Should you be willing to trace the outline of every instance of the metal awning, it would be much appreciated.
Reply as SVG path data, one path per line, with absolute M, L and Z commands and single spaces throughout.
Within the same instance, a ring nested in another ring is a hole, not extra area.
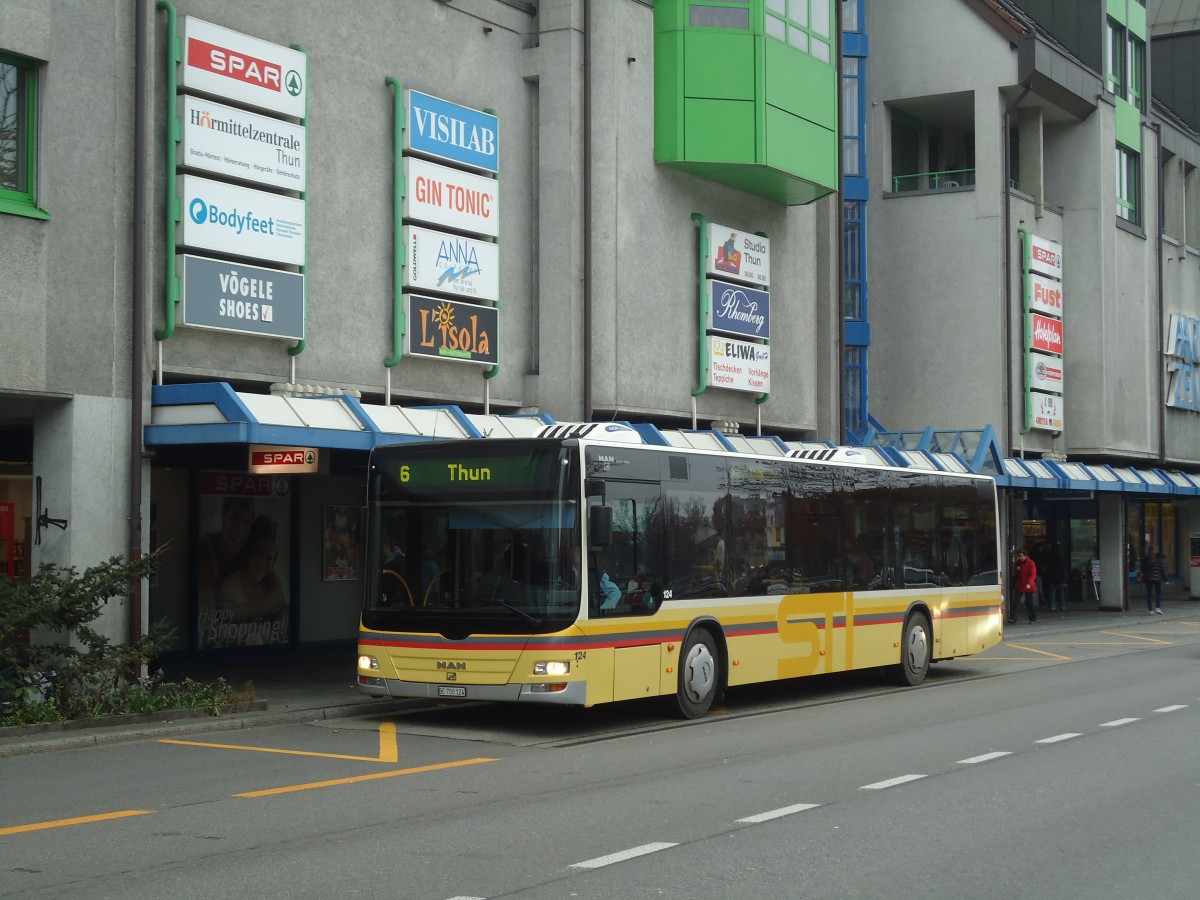
M 349 395 L 297 396 L 240 393 L 224 382 L 153 386 L 151 422 L 145 427 L 144 440 L 148 446 L 223 444 L 237 443 L 361 450 L 365 451 L 384 444 L 441 439 L 530 436 L 554 420 L 545 415 L 471 415 L 454 406 L 404 407 L 362 403 Z
M 405 407 L 363 403 L 349 395 L 306 396 L 240 393 L 224 382 L 153 386 L 151 420 L 143 435 L 146 445 L 259 444 L 368 451 L 379 445 L 443 439 L 533 437 L 549 426 L 590 429 L 595 425 L 562 425 L 546 414 L 473 414 L 451 405 Z M 993 477 L 1000 488 L 1058 491 L 1117 492 L 1147 496 L 1200 497 L 1200 473 L 1044 459 L 1004 457 L 992 426 L 976 432 L 948 432 L 927 428 L 919 432 L 872 432 L 865 445 L 849 447 L 818 441 L 785 441 L 773 436 L 730 434 L 714 430 L 660 429 L 648 424 L 610 423 L 605 427 L 631 433 L 613 438 L 676 447 L 898 466 L 932 472 L 959 472 Z

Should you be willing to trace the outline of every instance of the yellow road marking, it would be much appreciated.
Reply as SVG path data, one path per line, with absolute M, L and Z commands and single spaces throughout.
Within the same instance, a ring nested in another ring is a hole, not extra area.
M 1145 642 L 1168 645 L 1172 643 L 1171 641 L 1152 638 L 1134 634 L 1111 632 L 1106 631 L 1101 633 L 1115 636 L 1128 638 L 1136 642 Z
M 92 823 L 148 814 L 155 812 L 151 810 L 126 810 L 117 812 L 34 823 L 25 825 L 0 828 L 0 836 L 22 833 L 61 827 Z
M 217 749 L 248 751 L 279 754 L 373 762 L 387 761 L 396 761 L 370 757 L 283 749 L 189 741 L 170 739 L 159 739 L 161 743 Z
M 393 763 L 398 762 L 398 740 L 396 734 L 396 726 L 394 722 L 381 722 L 379 733 L 379 761 Z
M 370 757 L 261 747 L 168 739 L 159 739 L 161 743 L 219 749 L 236 750 L 349 760 L 358 761 L 393 763 L 398 762 L 398 745 L 395 722 L 382 722 L 380 726 L 379 739 L 379 756 L 375 758 Z
M 497 761 L 497 758 L 475 758 L 460 761 L 436 764 L 378 773 L 282 787 L 258 791 L 246 792 L 232 795 L 241 798 L 259 798 L 292 792 L 344 785 L 379 779 L 441 770 Z
M 1041 650 L 1025 645 L 1018 644 L 1009 642 L 1008 646 L 1034 653 L 1040 654 L 1051 658 L 1069 661 L 1070 657 Z

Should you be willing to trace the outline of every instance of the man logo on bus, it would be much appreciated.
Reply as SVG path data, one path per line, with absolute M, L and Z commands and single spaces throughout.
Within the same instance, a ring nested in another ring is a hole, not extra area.
M 445 669 L 466 670 L 467 666 L 465 662 L 443 661 L 437 661 L 437 669 L 441 670 Z

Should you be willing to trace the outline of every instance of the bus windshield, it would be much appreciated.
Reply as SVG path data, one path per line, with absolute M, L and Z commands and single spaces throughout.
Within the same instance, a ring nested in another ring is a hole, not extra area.
M 561 630 L 576 620 L 580 602 L 576 548 L 579 544 L 578 496 L 569 486 L 577 484 L 576 454 L 567 448 L 516 441 L 445 442 L 382 448 L 373 454 L 370 475 L 369 576 L 363 614 L 363 627 L 391 631 L 435 633 L 457 640 L 474 633 L 531 634 Z

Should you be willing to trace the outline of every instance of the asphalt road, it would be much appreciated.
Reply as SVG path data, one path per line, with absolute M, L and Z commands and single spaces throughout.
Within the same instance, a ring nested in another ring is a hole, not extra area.
M 897 691 L 864 674 L 734 692 L 720 712 L 693 723 L 668 720 L 654 703 L 569 713 L 477 706 L 185 736 L 0 759 L 0 897 L 176 898 L 241 897 L 496 898 L 991 897 L 1193 898 L 1200 880 L 1196 844 L 1200 823 L 1200 621 L 1189 619 L 1065 634 L 1022 633 L 981 657 L 939 665 L 925 686 Z

